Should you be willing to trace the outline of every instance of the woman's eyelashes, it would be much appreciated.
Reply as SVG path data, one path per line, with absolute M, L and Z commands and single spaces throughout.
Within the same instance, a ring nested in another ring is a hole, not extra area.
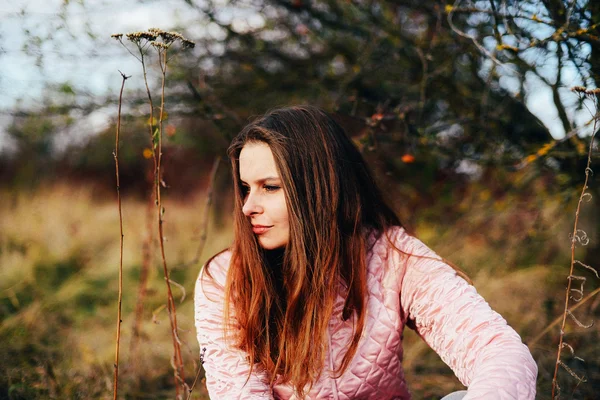
M 281 189 L 281 187 L 277 185 L 264 185 L 264 190 L 268 192 L 274 192 L 280 189 Z
M 265 184 L 260 188 L 266 192 L 270 193 L 275 192 L 281 189 L 281 185 L 271 184 Z M 247 185 L 242 185 L 241 188 L 241 192 L 244 197 L 248 196 L 250 192 L 250 187 Z

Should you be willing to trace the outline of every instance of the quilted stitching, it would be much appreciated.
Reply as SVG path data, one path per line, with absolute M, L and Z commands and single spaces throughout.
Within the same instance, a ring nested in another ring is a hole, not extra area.
M 533 399 L 535 395 L 536 364 L 518 335 L 499 314 L 495 313 L 477 292 L 444 263 L 421 242 L 405 233 L 402 228 L 396 228 L 391 234 L 395 247 L 418 257 L 409 257 L 391 249 L 385 235 L 375 243 L 368 256 L 368 294 L 365 327 L 356 353 L 344 374 L 336 379 L 339 400 L 357 399 L 398 400 L 410 399 L 402 367 L 402 332 L 408 319 L 414 321 L 418 333 L 454 371 L 457 376 L 469 389 L 465 400 L 480 399 Z M 222 337 L 222 289 L 231 253 L 225 252 L 214 259 L 211 267 L 216 283 L 200 276 L 196 290 L 196 323 L 200 348 L 207 348 L 204 358 L 208 387 L 211 398 L 255 398 L 296 399 L 290 385 L 278 385 L 269 389 L 265 378 L 256 368 L 246 384 L 249 368 L 245 355 L 228 347 Z M 324 364 L 339 366 L 352 336 L 354 319 L 343 321 L 340 317 L 344 299 L 338 295 L 329 331 L 332 345 Z M 323 372 L 306 399 L 333 399 L 332 373 L 325 367 Z M 205 290 L 198 290 L 201 282 Z

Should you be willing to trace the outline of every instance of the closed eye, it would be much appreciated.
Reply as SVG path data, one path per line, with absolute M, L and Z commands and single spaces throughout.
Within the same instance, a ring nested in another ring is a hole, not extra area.
M 276 185 L 264 185 L 264 187 L 265 191 L 270 192 L 274 192 L 280 189 L 281 189 L 281 187 Z

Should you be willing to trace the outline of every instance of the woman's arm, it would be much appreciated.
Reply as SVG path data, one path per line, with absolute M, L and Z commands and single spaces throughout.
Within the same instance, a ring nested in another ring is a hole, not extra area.
M 405 275 L 402 284 L 401 298 L 402 306 L 419 334 L 440 356 L 453 370 L 461 382 L 468 387 L 468 393 L 464 399 L 506 400 L 511 399 L 526 400 L 535 398 L 537 367 L 528 349 L 522 342 L 520 337 L 499 314 L 492 310 L 486 301 L 476 292 L 475 288 L 459 277 L 453 269 L 442 261 L 436 261 L 439 257 L 416 238 L 410 237 L 400 249 L 414 255 L 407 258 Z M 408 235 L 402 231 L 401 235 Z
M 265 376 L 256 369 L 249 376 L 250 366 L 247 358 L 247 354 L 232 347 L 230 342 L 225 340 L 223 326 L 224 288 L 230 256 L 230 252 L 223 252 L 211 260 L 209 270 L 212 277 L 207 276 L 203 268 L 196 283 L 195 294 L 195 322 L 201 357 L 205 371 L 207 388 L 211 399 L 273 399 L 272 391 L 268 384 Z

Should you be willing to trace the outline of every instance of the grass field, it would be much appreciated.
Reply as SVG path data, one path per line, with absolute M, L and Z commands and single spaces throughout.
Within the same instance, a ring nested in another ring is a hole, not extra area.
M 2 191 L 0 198 L 0 398 L 17 399 L 112 398 L 118 287 L 119 229 L 115 194 L 83 185 L 56 184 L 29 191 Z M 562 313 L 570 255 L 568 234 L 571 229 L 575 205 L 537 189 L 530 195 L 510 194 L 497 198 L 474 187 L 463 194 L 455 208 L 460 211 L 449 223 L 432 212 L 421 211 L 412 219 L 417 236 L 443 256 L 458 264 L 470 275 L 479 291 L 508 321 L 528 343 Z M 146 203 L 125 197 L 123 204 L 124 222 L 124 282 L 121 354 L 121 399 L 174 399 L 173 374 L 171 366 L 172 346 L 165 304 L 166 292 L 158 255 L 154 254 L 143 311 L 138 351 L 131 352 L 132 329 L 142 261 L 142 249 L 146 232 Z M 183 287 L 173 286 L 188 382 L 192 382 L 198 363 L 198 348 L 193 321 L 193 287 L 202 262 L 230 243 L 230 223 L 211 221 L 205 250 L 199 264 L 181 267 L 195 256 L 205 197 L 199 193 L 185 200 L 165 199 L 165 225 L 166 251 L 172 279 Z M 452 373 L 426 345 L 409 331 L 405 343 L 405 366 L 410 387 L 416 399 L 433 399 L 462 387 Z M 587 374 L 587 382 L 579 384 L 564 371 L 560 374 L 564 398 L 593 399 L 600 391 L 600 352 L 598 327 L 583 329 L 570 322 L 566 337 L 584 363 L 565 353 L 565 362 L 576 371 Z M 530 346 L 540 368 L 538 399 L 549 398 L 557 345 L 558 327 Z M 588 302 L 576 313 L 586 323 L 600 314 L 600 301 L 598 296 Z M 199 384 L 191 396 L 195 399 L 207 399 L 204 386 Z M 597 220 L 588 214 L 587 229 L 596 230 Z M 587 294 L 600 284 L 590 278 L 586 284 Z

